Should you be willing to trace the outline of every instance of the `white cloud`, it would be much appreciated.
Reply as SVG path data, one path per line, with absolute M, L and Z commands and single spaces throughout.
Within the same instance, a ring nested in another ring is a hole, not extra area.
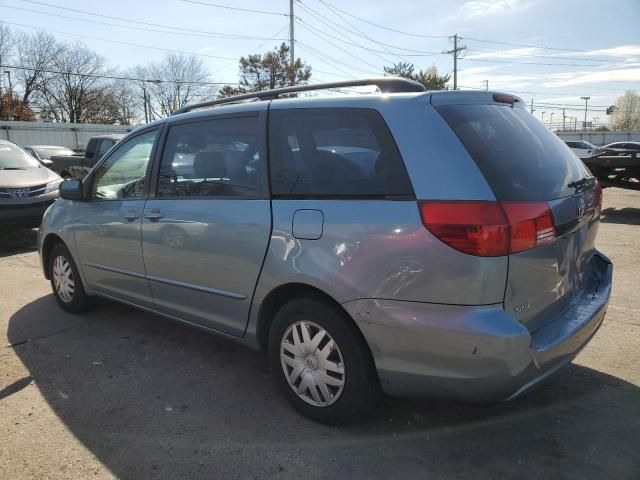
M 625 45 L 610 48 L 593 50 L 589 51 L 572 53 L 570 54 L 577 56 L 605 56 L 622 57 L 627 56 L 640 55 L 640 45 Z
M 514 13 L 522 11 L 532 6 L 532 2 L 525 0 L 469 0 L 459 9 L 464 16 L 472 18 L 483 17 L 505 14 L 506 13 Z
M 572 73 L 553 74 L 546 76 L 552 80 L 541 84 L 546 87 L 561 87 L 571 85 L 576 85 L 592 83 L 598 83 L 618 81 L 625 82 L 640 82 L 640 68 L 621 68 L 623 69 L 574 72 Z

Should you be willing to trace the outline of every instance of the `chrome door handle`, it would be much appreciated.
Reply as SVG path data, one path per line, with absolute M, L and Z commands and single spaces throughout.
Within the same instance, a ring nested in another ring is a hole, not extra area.
M 141 216 L 138 213 L 138 212 L 131 210 L 129 210 L 125 216 L 124 214 L 124 218 L 130 222 L 134 221 L 135 220 Z
M 163 215 L 160 211 L 159 209 L 154 209 L 144 214 L 145 218 L 150 220 L 152 221 L 156 221 L 163 217 Z

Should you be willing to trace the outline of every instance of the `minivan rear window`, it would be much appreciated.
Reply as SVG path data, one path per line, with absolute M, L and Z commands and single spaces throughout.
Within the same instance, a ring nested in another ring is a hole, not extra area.
M 591 176 L 585 166 L 571 151 L 565 143 L 545 127 L 524 109 L 497 105 L 441 105 L 436 108 L 461 141 L 482 172 L 498 200 L 550 200 L 574 194 L 576 189 L 568 185 L 577 180 Z
M 357 198 L 370 197 L 413 196 L 413 190 L 399 151 L 386 124 L 378 112 L 372 109 L 352 108 L 313 108 L 301 109 L 271 110 L 270 115 L 270 127 L 269 131 L 271 187 L 273 196 L 296 196 L 320 198 Z

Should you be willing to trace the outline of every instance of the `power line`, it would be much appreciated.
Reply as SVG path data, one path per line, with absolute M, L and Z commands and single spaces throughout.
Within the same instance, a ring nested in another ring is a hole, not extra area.
M 397 33 L 415 37 L 424 38 L 434 38 L 445 39 L 450 37 L 447 35 L 432 35 L 418 34 L 399 30 L 384 26 L 364 19 L 339 8 L 323 0 L 319 0 L 319 2 L 328 7 L 339 11 L 344 14 L 356 19 L 362 22 L 372 25 L 385 30 L 390 31 Z
M 125 42 L 86 35 L 44 28 L 36 26 L 5 21 L 0 19 L 0 23 L 46 31 L 67 35 L 76 36 L 80 38 L 87 38 L 111 43 L 155 50 L 199 56 L 218 59 L 229 60 L 236 60 L 236 58 L 213 55 L 187 51 L 181 50 L 168 49 L 147 45 Z
M 494 59 L 484 59 L 469 57 L 465 57 L 465 60 L 478 62 L 501 63 L 515 64 L 530 65 L 558 66 L 566 66 L 585 67 L 589 67 L 594 68 L 596 65 L 591 64 L 582 64 L 560 63 L 555 63 L 533 62 L 527 62 L 506 60 Z M 473 51 L 472 49 L 469 51 Z
M 565 51 L 569 52 L 584 53 L 590 53 L 593 52 L 589 50 L 571 49 L 556 47 L 548 47 L 544 46 L 527 44 L 513 43 L 497 41 L 482 39 L 467 37 L 461 37 L 468 41 L 473 41 L 487 43 L 512 46 L 518 47 L 533 48 L 548 50 Z
M 558 56 L 548 55 L 544 55 L 530 54 L 515 52 L 496 50 L 480 49 L 475 47 L 471 50 L 476 51 L 491 53 L 497 53 L 503 55 L 510 55 L 516 57 L 529 57 L 544 58 L 553 59 L 574 60 L 578 60 L 574 57 Z M 610 60 L 603 59 L 585 58 L 579 58 L 579 60 L 598 62 L 611 63 L 615 63 Z
M 61 75 L 79 76 L 84 77 L 106 79 L 144 82 L 157 84 L 162 83 L 187 84 L 194 85 L 208 85 L 212 86 L 232 84 L 237 84 L 234 82 L 209 82 L 193 81 L 173 80 L 147 79 L 125 76 L 105 75 L 64 71 L 41 68 L 22 66 L 4 64 L 0 64 L 0 68 L 8 68 L 18 70 L 36 71 L 46 73 Z
M 298 40 L 297 42 L 302 48 L 323 61 L 328 65 L 339 71 L 352 78 L 352 74 L 334 65 L 334 63 L 352 69 L 357 70 L 368 75 L 377 75 L 380 73 L 373 73 L 360 68 L 343 62 L 327 55 L 320 51 Z
M 43 2 L 36 0 L 22 0 L 22 1 L 58 9 L 104 18 L 141 25 L 163 28 L 178 31 L 184 31 L 209 35 L 214 37 L 223 38 L 247 39 L 258 40 L 272 40 L 267 38 L 243 35 L 228 34 L 224 33 L 199 30 L 182 27 L 177 27 L 170 25 L 160 24 L 135 20 L 127 18 L 107 15 L 74 8 L 64 7 Z
M 391 54 L 398 56 L 402 55 L 409 56 L 437 56 L 442 55 L 442 52 L 423 51 L 423 50 L 408 49 L 401 47 L 394 46 L 386 44 L 380 42 L 381 45 L 390 46 L 408 52 L 415 52 L 419 54 L 414 55 L 410 53 L 399 53 L 395 52 Z M 366 47 L 350 41 L 344 40 L 340 38 L 330 34 L 324 31 L 323 34 L 338 41 L 354 46 L 358 48 L 366 50 L 370 52 L 383 53 L 387 53 L 387 52 Z M 303 21 L 303 19 L 297 17 L 298 22 L 303 23 L 309 28 L 311 28 L 317 31 L 315 27 L 311 27 L 308 23 Z
M 340 49 L 340 47 L 323 36 L 327 34 L 320 33 L 319 31 L 305 22 L 298 20 L 298 23 L 305 28 L 310 32 L 314 34 L 318 37 L 331 45 L 336 48 Z M 379 67 L 370 63 L 358 56 L 352 53 L 347 50 L 342 49 L 344 53 L 348 54 L 348 55 L 357 60 L 375 69 Z
M 189 3 L 211 7 L 232 10 L 254 13 L 284 16 L 288 16 L 288 14 L 281 12 L 270 11 L 256 10 L 230 6 L 211 3 L 193 0 L 181 0 L 182 2 Z
M 141 30 L 159 33 L 187 36 L 192 36 L 208 38 L 226 38 L 226 37 L 211 33 L 212 34 L 197 33 L 163 30 L 130 25 L 123 25 L 107 22 L 91 19 L 80 18 L 62 14 L 59 14 L 26 8 L 0 4 L 1 7 L 9 8 L 43 15 L 69 19 L 79 21 L 111 26 L 122 28 L 133 29 L 137 31 Z M 240 40 L 251 40 L 262 39 L 258 37 L 249 37 L 241 38 L 231 37 Z M 269 38 L 264 41 L 275 40 L 282 40 L 278 38 Z
M 326 18 L 309 7 L 307 7 L 301 2 L 299 2 L 299 6 L 319 21 L 324 24 L 344 38 L 351 41 L 352 39 L 333 26 L 332 23 L 337 26 L 334 22 L 328 19 L 326 19 L 330 21 L 328 23 L 321 18 Z M 387 59 L 375 52 L 371 52 L 372 54 L 381 59 L 387 63 L 392 63 Z M 362 45 L 358 44 L 363 48 L 365 48 Z M 349 31 L 348 28 L 344 30 Z M 343 29 L 344 27 L 339 26 Z

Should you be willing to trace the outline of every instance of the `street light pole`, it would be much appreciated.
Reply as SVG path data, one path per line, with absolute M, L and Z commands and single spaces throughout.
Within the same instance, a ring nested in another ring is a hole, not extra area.
M 587 130 L 586 129 L 587 113 L 588 105 L 588 101 L 590 98 L 590 96 L 584 96 L 579 98 L 585 100 L 585 110 L 584 114 L 583 131 Z
M 541 114 L 541 121 L 543 124 L 544 126 L 544 116 L 546 112 L 547 111 L 543 111 Z

